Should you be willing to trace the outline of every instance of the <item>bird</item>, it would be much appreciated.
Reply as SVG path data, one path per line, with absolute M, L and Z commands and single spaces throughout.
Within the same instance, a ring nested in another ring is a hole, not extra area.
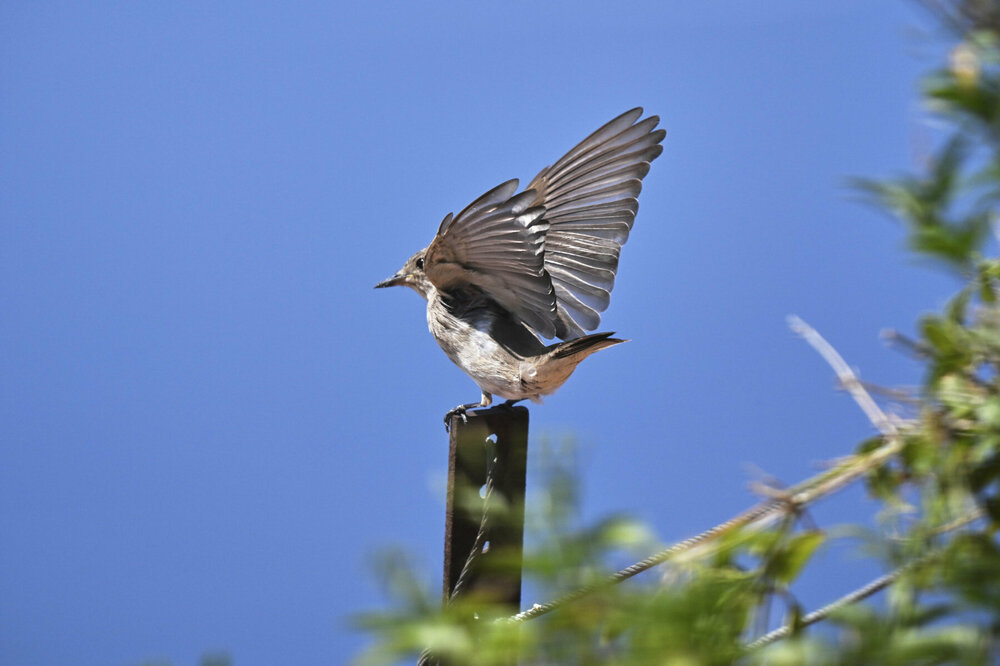
M 598 351 L 625 342 L 612 332 L 585 334 L 600 326 L 600 313 L 608 308 L 622 248 L 628 237 L 638 211 L 638 197 L 652 161 L 661 154 L 665 130 L 657 128 L 658 116 L 644 117 L 640 106 L 612 119 L 536 175 L 520 193 L 518 179 L 509 180 L 486 192 L 456 215 L 446 214 L 430 244 L 410 257 L 399 271 L 374 287 L 408 286 L 426 299 L 428 329 L 448 357 L 475 381 L 481 391 L 480 401 L 461 404 L 445 414 L 446 429 L 455 415 L 465 419 L 467 410 L 491 405 L 495 395 L 505 399 L 508 406 L 527 398 L 536 403 L 559 388 L 585 358 Z M 554 338 L 562 340 L 549 345 L 542 340 Z

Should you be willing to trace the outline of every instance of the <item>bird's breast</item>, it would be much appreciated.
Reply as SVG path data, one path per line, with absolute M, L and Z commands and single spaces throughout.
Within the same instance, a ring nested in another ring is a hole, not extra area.
M 494 338 L 492 333 L 495 316 L 488 311 L 470 310 L 457 317 L 437 298 L 428 300 L 427 317 L 429 330 L 447 356 L 477 383 L 484 391 L 509 399 L 519 399 L 524 397 L 520 374 L 522 359 L 516 356 Z

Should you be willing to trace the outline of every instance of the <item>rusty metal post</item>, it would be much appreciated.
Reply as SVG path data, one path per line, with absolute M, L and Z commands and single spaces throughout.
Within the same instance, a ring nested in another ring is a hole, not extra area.
M 453 417 L 450 424 L 449 466 L 444 559 L 444 597 L 446 603 L 454 594 L 480 596 L 497 603 L 510 605 L 516 611 L 520 606 L 528 421 L 528 410 L 524 407 L 499 406 L 492 409 L 469 412 L 465 423 L 460 417 Z M 489 502 L 474 499 L 485 494 L 488 470 L 492 476 L 492 497 Z M 463 569 L 468 568 L 460 587 L 456 592 Z

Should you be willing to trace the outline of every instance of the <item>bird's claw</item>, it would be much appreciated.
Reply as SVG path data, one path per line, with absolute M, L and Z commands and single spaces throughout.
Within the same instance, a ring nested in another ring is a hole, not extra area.
M 450 432 L 450 426 L 452 418 L 456 416 L 460 416 L 463 423 L 467 423 L 467 419 L 466 412 L 470 405 L 460 405 L 446 412 L 444 419 L 444 423 L 446 432 Z
M 456 416 L 460 416 L 464 425 L 468 422 L 466 414 L 467 410 L 475 408 L 488 408 L 492 402 L 492 396 L 488 393 L 484 391 L 480 402 L 467 403 L 459 405 L 445 414 L 444 419 L 446 432 L 450 432 L 450 426 L 452 418 Z

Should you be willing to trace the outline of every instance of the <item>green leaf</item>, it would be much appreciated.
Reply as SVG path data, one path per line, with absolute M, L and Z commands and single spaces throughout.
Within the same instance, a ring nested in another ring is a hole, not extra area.
M 920 331 L 923 337 L 937 353 L 940 357 L 952 354 L 956 350 L 957 339 L 961 333 L 960 328 L 956 327 L 954 323 L 945 319 L 931 316 L 922 319 L 920 323 Z
M 946 317 L 952 322 L 959 325 L 964 325 L 969 303 L 971 299 L 972 293 L 969 288 L 964 288 L 958 292 L 955 296 L 950 299 L 945 308 Z
M 781 584 L 788 585 L 797 578 L 816 550 L 826 540 L 826 535 L 820 531 L 809 531 L 794 535 L 785 542 L 770 562 L 769 571 L 775 580 Z
M 986 401 L 977 408 L 976 413 L 977 418 L 982 422 L 984 426 L 991 428 L 1000 428 L 1000 397 L 994 396 Z

